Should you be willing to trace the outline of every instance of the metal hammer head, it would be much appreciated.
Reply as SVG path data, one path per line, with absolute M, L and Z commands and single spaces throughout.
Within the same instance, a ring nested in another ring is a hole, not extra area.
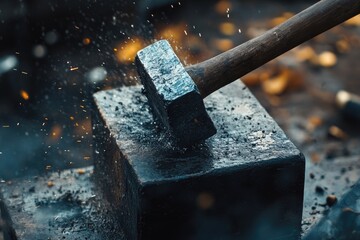
M 149 101 L 155 120 L 163 124 L 163 128 L 170 132 L 171 134 L 180 145 L 186 146 L 194 144 L 204 140 L 215 134 L 216 130 L 213 123 L 207 113 L 200 93 L 196 85 L 187 72 L 174 52 L 169 43 L 165 40 L 161 40 L 143 49 L 138 52 L 135 61 L 141 81 L 145 89 L 145 93 Z

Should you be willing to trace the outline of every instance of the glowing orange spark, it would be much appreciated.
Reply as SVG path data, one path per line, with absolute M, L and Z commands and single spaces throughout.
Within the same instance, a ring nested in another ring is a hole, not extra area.
M 25 100 L 29 100 L 29 95 L 25 90 L 21 90 L 20 93 L 21 97 Z

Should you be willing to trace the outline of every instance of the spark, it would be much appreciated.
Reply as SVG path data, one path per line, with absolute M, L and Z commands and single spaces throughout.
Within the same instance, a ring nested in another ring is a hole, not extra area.
M 185 29 L 184 31 L 185 35 L 188 35 L 187 31 Z
M 85 45 L 89 45 L 91 43 L 91 39 L 87 37 L 83 39 L 83 44 Z
M 21 97 L 25 100 L 29 100 L 29 98 L 30 98 L 28 93 L 24 90 L 21 90 L 20 93 Z
M 79 69 L 79 67 L 70 67 L 70 71 L 74 71 Z

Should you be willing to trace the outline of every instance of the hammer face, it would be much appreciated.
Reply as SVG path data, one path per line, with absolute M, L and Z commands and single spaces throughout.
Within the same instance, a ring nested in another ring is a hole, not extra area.
M 169 43 L 165 40 L 161 40 L 139 51 L 135 61 L 139 75 L 155 119 L 163 124 L 163 128 L 171 133 L 171 134 L 179 144 L 184 146 L 191 145 L 204 140 L 216 133 L 216 128 L 207 113 L 201 96 L 196 85 L 186 71 L 172 49 Z

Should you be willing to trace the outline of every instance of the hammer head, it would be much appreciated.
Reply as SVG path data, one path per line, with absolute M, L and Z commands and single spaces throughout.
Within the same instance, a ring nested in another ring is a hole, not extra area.
M 216 133 L 216 128 L 207 113 L 200 93 L 196 85 L 187 72 L 174 52 L 169 43 L 165 40 L 161 40 L 143 49 L 138 52 L 135 61 L 139 75 L 155 119 L 158 122 L 162 124 L 163 129 L 168 130 L 180 146 L 188 146 L 203 141 Z

